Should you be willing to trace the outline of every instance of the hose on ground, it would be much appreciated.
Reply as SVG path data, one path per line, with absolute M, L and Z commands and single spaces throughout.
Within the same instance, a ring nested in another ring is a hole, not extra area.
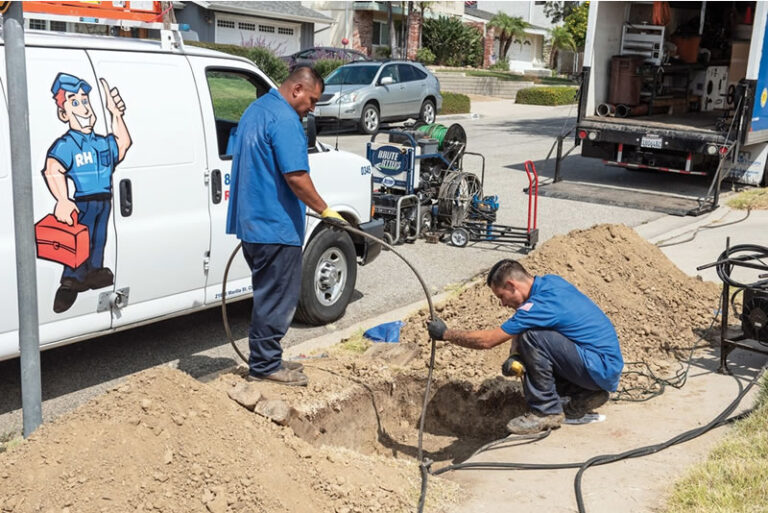
M 423 434 L 427 409 L 431 388 L 435 358 L 436 346 L 434 339 L 430 339 L 430 356 L 427 379 L 419 425 L 418 440 L 418 459 L 420 463 L 422 481 L 418 512 L 423 512 L 424 502 L 426 497 L 427 475 L 432 462 L 423 458 Z M 374 236 L 348 224 L 326 219 L 308 211 L 305 215 L 319 220 L 334 228 L 339 228 L 356 235 L 366 238 L 382 245 L 402 260 L 411 270 L 417 278 L 424 292 L 428 305 L 431 320 L 435 319 L 434 308 L 431 295 L 424 279 L 414 266 L 390 244 Z M 247 364 L 249 359 L 239 350 L 232 334 L 227 312 L 226 297 L 226 289 L 228 276 L 231 265 L 236 255 L 242 247 L 242 243 L 239 243 L 230 256 L 224 271 L 222 286 L 221 303 L 222 317 L 225 331 L 230 343 L 240 358 Z

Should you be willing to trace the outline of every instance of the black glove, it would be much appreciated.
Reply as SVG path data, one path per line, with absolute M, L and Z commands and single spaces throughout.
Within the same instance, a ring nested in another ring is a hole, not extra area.
M 522 361 L 517 354 L 511 354 L 507 360 L 502 364 L 502 374 L 509 377 L 514 376 L 521 378 L 525 370 Z
M 435 340 L 444 340 L 444 336 L 446 331 L 447 331 L 447 327 L 444 321 L 438 317 L 435 317 L 434 320 L 430 321 L 427 326 L 430 337 Z

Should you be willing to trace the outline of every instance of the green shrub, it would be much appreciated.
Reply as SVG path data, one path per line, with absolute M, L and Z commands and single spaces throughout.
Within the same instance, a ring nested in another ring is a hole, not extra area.
M 185 44 L 206 48 L 246 58 L 252 61 L 274 82 L 279 85 L 287 78 L 289 73 L 287 64 L 277 57 L 270 49 L 262 47 L 244 47 L 236 45 L 220 44 L 215 43 L 186 41 Z
M 390 58 L 391 54 L 391 48 L 386 46 L 377 46 L 374 51 L 374 59 L 386 59 Z
M 471 105 L 470 99 L 467 95 L 456 93 L 442 92 L 443 102 L 441 112 L 441 114 L 454 114 L 469 113 Z
M 548 105 L 552 106 L 557 105 L 571 104 L 577 101 L 576 95 L 579 88 L 573 87 L 534 87 L 522 89 L 516 93 L 516 103 L 523 104 L 544 105 Z
M 345 61 L 340 59 L 321 59 L 316 61 L 313 67 L 320 75 L 325 78 L 333 71 L 337 68 L 345 63 Z
M 416 60 L 421 63 L 425 65 L 430 65 L 434 63 L 436 58 L 433 52 L 429 48 L 423 47 L 418 50 L 416 54 Z
M 425 20 L 423 26 L 423 46 L 427 48 L 435 55 L 437 64 L 451 66 L 479 66 L 482 62 L 483 54 L 482 35 L 478 29 L 464 24 L 459 19 L 440 16 L 439 18 Z
M 509 71 L 509 61 L 506 59 L 501 59 L 489 67 L 490 70 L 499 71 Z

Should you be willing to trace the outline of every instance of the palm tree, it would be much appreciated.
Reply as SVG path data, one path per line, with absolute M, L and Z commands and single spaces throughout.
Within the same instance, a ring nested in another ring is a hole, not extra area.
M 550 68 L 555 69 L 557 64 L 557 54 L 562 50 L 576 51 L 576 45 L 572 35 L 566 26 L 557 26 L 550 29 L 550 42 L 551 46 L 550 59 Z
M 499 37 L 500 58 L 506 60 L 509 49 L 514 39 L 521 40 L 525 39 L 525 29 L 531 25 L 519 17 L 512 17 L 500 11 L 490 19 L 488 25 L 496 29 Z

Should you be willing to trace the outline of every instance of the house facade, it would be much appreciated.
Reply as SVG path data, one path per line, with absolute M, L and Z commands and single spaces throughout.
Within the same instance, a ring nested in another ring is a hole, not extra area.
M 529 74 L 549 74 L 546 53 L 546 44 L 550 28 L 555 26 L 545 15 L 544 8 L 546 1 L 489 1 L 479 0 L 475 2 L 469 2 L 472 6 L 467 9 L 467 14 L 482 13 L 481 17 L 487 17 L 487 13 L 494 14 L 501 12 L 513 17 L 520 17 L 531 26 L 525 30 L 525 37 L 514 40 L 506 57 L 511 71 Z M 496 36 L 489 64 L 494 64 L 501 58 L 498 38 Z
M 419 33 L 422 17 L 421 5 L 424 5 L 423 18 L 435 18 L 441 16 L 462 17 L 464 9 L 464 1 L 416 2 L 353 1 L 303 1 L 302 4 L 333 19 L 335 23 L 329 30 L 316 33 L 316 45 L 321 46 L 343 47 L 343 39 L 348 41 L 347 46 L 373 57 L 377 57 L 377 48 L 390 48 L 390 32 L 392 32 L 392 57 L 414 59 L 419 46 Z M 390 12 L 393 21 L 390 25 Z M 410 14 L 408 10 L 409 3 L 411 8 Z
M 306 7 L 297 1 L 221 1 L 217 2 L 191 1 L 189 2 L 173 2 L 177 22 L 189 25 L 190 31 L 184 34 L 185 38 L 202 41 L 250 47 L 257 46 L 267 47 L 279 56 L 292 54 L 302 49 L 315 46 L 315 32 L 326 30 L 335 23 L 332 18 Z

